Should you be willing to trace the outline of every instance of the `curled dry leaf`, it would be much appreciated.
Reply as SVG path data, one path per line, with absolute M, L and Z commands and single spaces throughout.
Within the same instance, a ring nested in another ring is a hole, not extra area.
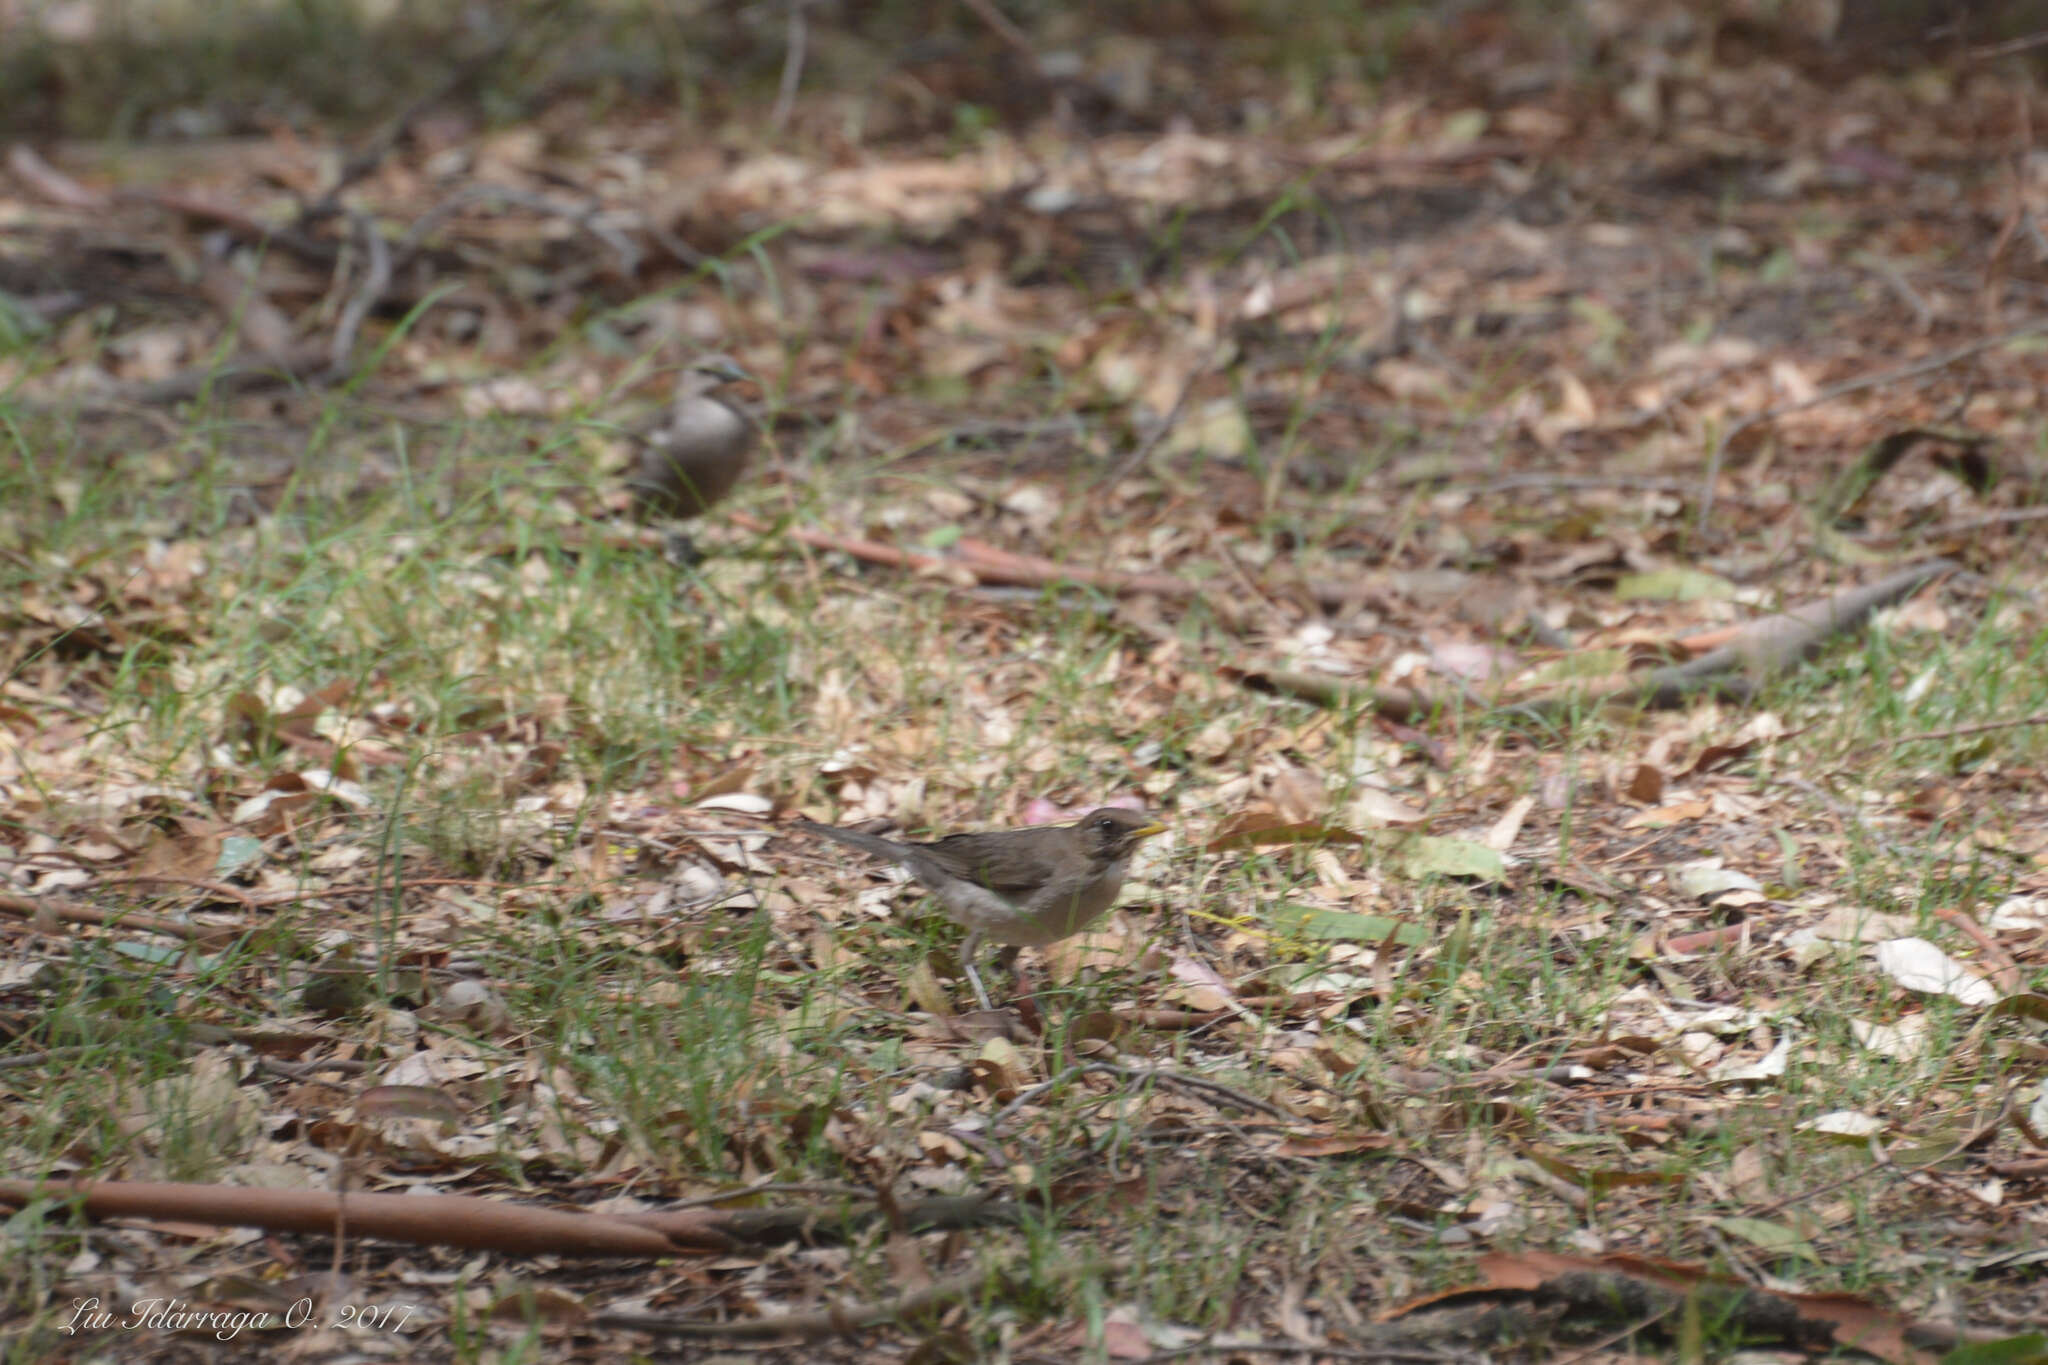
M 1908 989 L 1924 993 L 1945 995 L 1971 1006 L 1987 1006 L 1998 1002 L 1998 992 L 1989 982 L 1927 940 L 1915 936 L 1884 941 L 1876 946 L 1873 955 L 1878 964 L 1894 981 Z

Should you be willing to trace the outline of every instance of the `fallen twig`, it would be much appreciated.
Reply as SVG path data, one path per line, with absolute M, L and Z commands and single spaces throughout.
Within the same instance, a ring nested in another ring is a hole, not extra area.
M 1887 543 L 1915 535 L 1923 539 L 1941 539 L 2012 524 L 2048 519 L 2048 507 L 2037 506 L 2005 510 L 1977 517 L 1946 522 L 1931 526 L 1875 535 L 1861 535 L 1856 538 L 1859 543 L 1870 544 Z
M 140 913 L 104 910 L 54 898 L 39 898 L 0 893 L 0 913 L 33 921 L 46 917 L 65 923 L 121 928 L 164 935 L 190 941 L 207 941 L 223 932 L 220 927 L 187 924 Z
M 101 213 L 108 207 L 107 195 L 89 188 L 55 168 L 26 143 L 17 142 L 8 147 L 5 166 L 24 186 L 56 206 L 80 212 Z
M 117 191 L 116 199 L 144 204 L 224 227 L 241 239 L 256 244 L 275 245 L 313 264 L 330 267 L 339 255 L 339 247 L 295 229 L 265 222 L 237 206 L 189 193 L 172 190 L 131 188 Z
M 806 0 L 785 0 L 787 11 L 785 56 L 776 97 L 769 116 L 768 126 L 775 134 L 783 131 L 792 112 L 804 69 L 807 45 L 807 27 L 804 14 Z
M 2036 713 L 2028 716 L 2007 720 L 1984 722 L 1915 733 L 1881 741 L 1881 747 L 1892 748 L 1911 743 L 1944 740 L 1965 737 L 2008 729 L 2048 725 L 2048 713 Z
M 1632 706 L 1653 710 L 1678 708 L 1704 693 L 1742 702 L 1753 695 L 1761 681 L 1813 656 L 1833 637 L 1859 626 L 1876 610 L 1908 597 L 1931 580 L 1958 567 L 1954 562 L 1939 558 L 1914 565 L 1873 583 L 1845 590 L 1831 597 L 1751 622 L 1736 639 L 1697 658 L 1630 677 L 1605 692 L 1584 696 L 1557 696 L 1503 709 L 1550 720 L 1579 705 Z
M 717 1229 L 715 1218 L 701 1214 L 671 1214 L 659 1229 L 615 1216 L 565 1212 L 461 1195 L 336 1194 L 328 1191 L 286 1190 L 162 1182 L 58 1182 L 0 1181 L 0 1205 L 19 1207 L 35 1199 L 69 1200 L 94 1219 L 136 1217 L 263 1228 L 272 1232 L 330 1233 L 345 1204 L 350 1228 L 357 1235 L 421 1245 L 439 1245 L 517 1254 L 667 1256 L 686 1251 L 713 1253 L 730 1250 L 734 1243 Z
M 350 219 L 363 246 L 366 258 L 363 277 L 343 308 L 331 341 L 327 379 L 337 381 L 348 375 L 350 359 L 361 324 L 373 308 L 382 300 L 392 278 L 391 254 L 382 234 L 372 218 L 363 214 L 351 214 Z
M 127 885 L 165 885 L 190 887 L 236 903 L 246 909 L 258 908 L 260 903 L 254 895 L 242 889 L 216 880 L 161 874 L 136 873 L 105 876 L 96 879 L 93 886 L 100 887 Z
M 1285 1122 L 1293 1122 L 1296 1116 L 1271 1103 L 1206 1078 L 1166 1069 L 1128 1067 L 1108 1062 L 1088 1062 L 1072 1066 L 1046 1081 L 1023 1090 L 992 1117 L 984 1131 L 991 1136 L 1020 1109 L 1040 1095 L 1082 1076 L 1093 1073 L 1110 1075 L 1132 1082 L 1150 1081 L 1189 1092 L 1213 1105 L 1222 1104 L 1250 1112 L 1260 1112 Z
M 34 1199 L 71 1199 L 92 1219 L 138 1217 L 318 1234 L 329 1232 L 344 1214 L 352 1234 L 411 1244 L 538 1255 L 661 1257 L 682 1253 L 723 1254 L 741 1247 L 777 1245 L 794 1240 L 824 1242 L 881 1220 L 909 1231 L 942 1230 L 1006 1223 L 1017 1218 L 1018 1205 L 986 1195 L 946 1196 L 914 1201 L 886 1211 L 874 1206 L 808 1206 L 721 1210 L 680 1207 L 655 1211 L 603 1214 L 564 1211 L 464 1195 L 417 1196 L 266 1189 L 170 1182 L 0 1181 L 0 1207 L 19 1207 Z
M 1618 679 L 1605 688 L 1495 705 L 1491 712 L 1550 721 L 1576 708 L 1630 706 L 1653 710 L 1674 709 L 1705 693 L 1733 700 L 1747 700 L 1762 679 L 1780 673 L 1817 652 L 1829 639 L 1860 624 L 1874 611 L 1912 594 L 1932 579 L 1957 567 L 1951 560 L 1939 559 L 1923 562 L 1868 585 L 1851 588 L 1828 598 L 1747 623 L 1719 646 L 1689 661 Z M 1285 670 L 1224 668 L 1219 671 L 1256 690 L 1282 693 L 1333 707 L 1361 704 L 1392 720 L 1406 721 L 1458 702 L 1488 710 L 1468 689 L 1461 698 L 1435 697 L 1405 689 L 1382 689 L 1330 675 Z

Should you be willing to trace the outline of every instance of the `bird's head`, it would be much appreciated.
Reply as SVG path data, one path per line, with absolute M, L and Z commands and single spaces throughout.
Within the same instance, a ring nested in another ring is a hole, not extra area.
M 720 352 L 700 357 L 690 363 L 686 371 L 686 380 L 703 391 L 710 391 L 729 383 L 751 382 L 755 377 L 729 356 Z
M 1114 862 L 1128 857 L 1141 840 L 1164 832 L 1167 827 L 1144 813 L 1113 807 L 1102 807 L 1089 812 L 1075 826 L 1087 838 L 1092 856 L 1102 862 Z

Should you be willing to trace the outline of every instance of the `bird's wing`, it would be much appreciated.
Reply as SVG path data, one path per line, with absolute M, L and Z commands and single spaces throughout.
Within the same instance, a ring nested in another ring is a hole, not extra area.
M 1044 885 L 1050 870 L 1041 855 L 1029 845 L 1008 839 L 991 839 L 985 835 L 969 833 L 949 836 L 938 841 L 914 846 L 950 875 L 976 884 L 1000 895 L 1011 897 L 1027 896 Z

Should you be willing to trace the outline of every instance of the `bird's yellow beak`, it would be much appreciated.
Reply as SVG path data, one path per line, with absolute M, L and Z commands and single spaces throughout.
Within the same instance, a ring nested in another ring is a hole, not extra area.
M 1166 832 L 1168 827 L 1161 822 L 1155 821 L 1130 832 L 1130 837 L 1134 839 L 1149 837 Z

